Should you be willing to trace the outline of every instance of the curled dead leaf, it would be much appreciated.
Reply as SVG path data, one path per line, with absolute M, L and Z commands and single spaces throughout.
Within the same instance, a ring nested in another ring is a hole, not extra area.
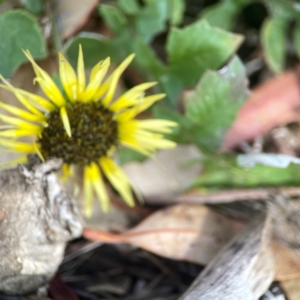
M 110 243 L 128 243 L 145 249 L 152 252 L 169 258 L 189 261 L 201 264 L 207 264 L 224 245 L 243 227 L 242 223 L 233 220 L 221 215 L 202 205 L 181 204 L 160 210 L 147 218 L 134 228 L 122 234 L 113 234 L 90 229 L 84 229 L 84 237 L 92 240 Z

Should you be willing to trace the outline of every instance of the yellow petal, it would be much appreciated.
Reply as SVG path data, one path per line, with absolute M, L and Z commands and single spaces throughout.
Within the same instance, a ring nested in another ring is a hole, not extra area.
M 7 115 L 0 114 L 0 120 L 1 120 L 9 124 L 16 126 L 21 129 L 27 130 L 31 130 L 35 131 L 43 127 L 40 125 L 29 123 L 18 118 L 6 116 Z
M 130 182 L 125 174 L 110 158 L 106 157 L 102 157 L 101 159 L 100 157 L 100 163 L 101 167 L 103 170 L 105 175 L 113 186 L 120 194 L 125 201 L 129 206 L 134 206 L 134 200 L 132 195 L 131 186 Z
M 130 106 L 135 105 L 140 102 L 142 102 L 143 96 L 143 92 L 153 86 L 157 84 L 156 82 L 151 82 L 147 83 L 144 83 L 136 86 L 125 93 L 110 105 L 110 109 L 114 111 L 118 111 L 125 108 Z
M 0 102 L 0 108 L 1 108 L 13 114 L 22 119 L 23 119 L 34 122 L 40 122 L 45 121 L 45 116 L 43 115 L 38 115 L 32 114 L 26 111 L 11 105 L 5 104 Z
M 90 175 L 91 181 L 93 188 L 95 191 L 97 196 L 100 201 L 102 207 L 102 211 L 107 212 L 109 208 L 109 198 L 105 188 L 103 180 L 98 166 L 93 162 L 92 162 L 90 166 Z
M 59 90 L 54 83 L 55 87 L 48 82 L 44 80 L 40 77 L 36 77 L 34 81 L 38 82 L 45 95 L 50 99 L 52 103 L 59 107 L 61 107 L 65 105 L 66 103 L 65 99 L 64 99 Z
M 64 105 L 65 104 L 65 100 L 60 91 L 56 85 L 47 72 L 46 72 L 36 64 L 36 63 L 28 50 L 23 52 L 24 53 L 32 65 L 34 70 L 37 77 L 35 80 L 38 82 L 41 88 L 47 97 L 56 105 L 60 107 Z
M 84 91 L 86 82 L 86 78 L 85 74 L 84 63 L 82 47 L 83 46 L 79 45 L 79 50 L 77 68 L 77 76 L 78 80 L 77 84 L 78 88 L 77 90 L 78 94 L 78 98 L 82 98 L 81 97 Z
M 172 131 L 173 130 L 168 127 L 175 127 L 179 125 L 175 122 L 167 120 L 153 119 L 155 120 L 146 120 L 134 121 L 137 123 L 137 127 L 141 129 L 146 130 L 154 131 L 164 133 L 171 133 Z
M 38 108 L 48 112 L 48 111 L 52 111 L 56 108 L 55 107 L 49 100 L 47 100 L 40 96 L 29 92 L 18 89 L 15 89 L 22 95 L 23 95 L 29 99 L 33 102 L 35 107 L 39 107 Z
M 0 79 L 5 83 L 5 85 L 1 85 L 0 83 L 0 87 L 1 87 L 11 92 L 15 95 L 22 105 L 34 114 L 42 116 L 43 114 L 33 105 L 21 93 L 26 92 L 19 89 L 14 88 L 10 83 L 5 80 L 2 75 L 0 75 Z
M 165 97 L 165 94 L 155 94 L 157 95 L 148 96 L 143 98 L 142 101 L 137 103 L 136 105 L 129 109 L 125 110 L 121 112 L 116 115 L 116 120 L 120 122 L 127 121 L 134 118 L 136 115 L 145 110 L 151 106 L 157 101 L 160 100 Z
M 137 134 L 136 137 L 137 143 L 141 145 L 143 145 L 143 147 L 151 149 L 151 148 L 160 149 L 171 149 L 176 147 L 176 143 L 172 141 L 161 138 L 149 138 L 140 134 Z
M 35 151 L 38 156 L 42 162 L 45 162 L 45 160 L 40 150 L 40 144 L 38 144 L 35 142 L 33 143 Z
M 90 218 L 92 214 L 92 199 L 93 201 L 92 186 L 90 172 L 90 166 L 86 166 L 84 169 L 84 175 L 83 179 L 84 187 L 83 186 L 84 192 L 84 203 L 85 213 L 86 217 Z
M 106 106 L 110 103 L 114 95 L 116 88 L 118 82 L 121 75 L 134 58 L 134 54 L 131 54 L 121 63 L 108 79 L 107 79 L 102 88 L 100 88 L 98 94 L 103 95 L 106 91 L 108 87 L 108 90 L 104 98 L 103 103 Z
M 2 146 L 11 150 L 9 151 L 20 152 L 31 153 L 35 153 L 35 148 L 33 144 L 28 144 L 20 142 L 4 139 L 1 138 L 0 141 L 0 146 Z
M 3 164 L 0 164 L 0 169 L 2 169 L 15 166 L 19 164 L 26 164 L 28 161 L 28 157 L 26 156 L 22 156 L 20 157 L 19 157 L 8 162 Z
M 142 146 L 138 144 L 137 143 L 135 140 L 127 136 L 123 136 L 125 137 L 120 137 L 119 139 L 122 145 L 126 147 L 136 151 L 146 156 L 151 156 L 151 155 L 153 151 L 150 151 L 146 149 Z
M 100 62 L 93 68 L 91 72 L 90 81 L 80 99 L 84 102 L 96 100 L 97 100 L 101 97 L 97 94 L 98 89 L 99 91 L 99 86 L 100 86 L 103 79 L 106 74 L 110 64 L 110 58 L 108 58 L 103 61 Z
M 66 183 L 66 182 L 69 178 L 74 176 L 74 165 L 71 165 L 64 163 L 61 168 L 62 172 L 63 173 L 59 174 L 59 178 Z M 75 193 L 75 189 L 77 189 L 77 185 L 74 189 L 74 193 Z
M 3 137 L 15 139 L 21 137 L 26 136 L 37 135 L 41 132 L 42 128 L 38 128 L 35 130 L 30 130 L 14 129 L 10 129 L 2 131 L 0 131 L 0 136 Z
M 63 124 L 64 128 L 66 131 L 69 137 L 71 137 L 72 136 L 70 123 L 69 120 L 68 115 L 66 109 L 66 107 L 61 107 L 60 110 L 60 114 Z
M 136 106 L 137 112 L 137 114 L 145 110 L 151 106 L 157 101 L 162 99 L 165 98 L 166 95 L 164 94 L 156 94 L 154 95 L 148 96 L 143 98 L 143 101 L 139 102 Z
M 73 102 L 78 99 L 77 98 L 77 77 L 75 72 L 73 68 L 61 53 L 59 53 L 59 67 L 60 77 L 64 90 L 65 91 L 67 95 L 69 100 Z

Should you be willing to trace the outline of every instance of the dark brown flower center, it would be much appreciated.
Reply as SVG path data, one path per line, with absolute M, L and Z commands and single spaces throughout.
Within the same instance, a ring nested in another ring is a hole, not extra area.
M 38 142 L 41 146 L 41 153 L 45 159 L 52 158 L 62 158 L 64 163 L 71 164 L 87 165 L 92 162 L 98 162 L 100 157 L 106 155 L 109 149 L 118 144 L 117 122 L 113 118 L 113 112 L 106 108 L 99 102 L 82 103 L 76 102 L 66 108 L 72 132 L 72 137 L 68 136 L 64 128 L 60 115 L 59 110 L 52 111 L 48 116 L 47 120 L 48 126 L 44 128 Z

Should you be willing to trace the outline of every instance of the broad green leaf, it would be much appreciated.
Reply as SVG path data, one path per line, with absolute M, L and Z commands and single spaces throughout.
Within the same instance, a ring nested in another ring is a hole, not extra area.
M 133 48 L 133 41 L 136 37 L 132 34 L 131 30 L 132 29 L 127 27 L 112 40 L 111 39 L 111 44 L 115 50 L 116 58 L 118 58 L 118 63 L 130 54 L 134 53 Z
M 82 45 L 84 57 L 85 67 L 90 68 L 97 64 L 101 60 L 105 59 L 106 57 L 111 56 L 115 59 L 115 54 L 114 49 L 110 41 L 105 39 L 101 35 L 92 33 L 81 33 L 75 37 L 68 42 L 65 46 L 65 51 L 72 65 L 75 66 L 77 65 L 78 53 L 79 45 Z
M 153 37 L 157 34 L 163 31 L 166 27 L 166 22 L 168 18 L 168 0 L 147 0 L 146 5 L 142 8 L 135 21 L 136 29 L 146 42 L 150 42 Z
M 298 23 L 295 28 L 294 31 L 294 37 L 293 35 L 295 48 L 298 58 L 300 59 L 300 24 Z
M 202 11 L 200 16 L 202 17 L 200 18 L 206 19 L 210 25 L 221 28 L 227 30 L 228 30 L 232 29 L 236 21 L 236 18 L 239 12 L 239 6 L 234 4 L 230 1 L 222 1 L 224 2 L 217 3 L 214 5 L 209 6 Z
M 171 107 L 176 108 L 178 103 L 179 98 L 184 89 L 184 86 L 181 80 L 166 69 L 166 72 L 162 72 L 164 73 L 158 75 L 157 79 L 160 85 L 161 89 L 167 96 L 167 100 Z
M 297 11 L 297 5 L 296 1 L 286 0 L 264 0 L 264 2 L 267 7 L 269 11 L 271 16 L 275 18 L 279 18 L 282 20 L 289 21 L 293 18 L 298 16 L 299 18 L 299 8 Z
M 179 125 L 168 138 L 180 143 L 189 143 L 196 144 L 203 152 L 214 152 L 220 147 L 223 141 L 224 134 L 233 122 L 243 102 L 249 96 L 248 83 L 245 73 L 245 68 L 238 58 L 234 57 L 230 63 L 218 72 L 208 71 L 204 74 L 194 90 L 189 92 L 184 100 L 186 114 L 182 115 L 173 110 L 161 107 L 160 105 L 156 105 L 153 110 L 155 117 L 176 121 Z
M 277 17 L 272 17 L 274 18 L 269 18 L 264 22 L 263 27 L 261 31 L 261 36 L 262 44 L 264 49 L 264 53 L 266 61 L 271 70 L 276 73 L 280 73 L 283 70 L 285 62 L 285 44 L 287 25 L 286 21 L 284 19 Z
M 116 7 L 109 5 L 101 4 L 99 7 L 99 12 L 100 14 L 103 18 L 108 27 L 112 30 L 117 33 L 121 32 L 127 24 L 127 20 L 124 14 Z
M 10 77 L 19 65 L 28 60 L 27 59 L 21 49 L 28 49 L 36 60 L 46 57 L 47 52 L 42 32 L 34 16 L 28 12 L 20 10 L 11 10 L 0 15 L 0 34 L 1 38 L 0 47 L 0 73 L 5 77 Z
M 201 20 L 191 25 L 185 27 L 182 29 L 172 28 L 167 41 L 167 51 L 170 63 L 170 72 L 177 76 L 183 82 L 185 86 L 190 86 L 196 83 L 196 82 L 206 69 L 216 69 L 222 66 L 235 52 L 243 40 L 241 35 L 231 33 L 211 26 L 205 20 Z
M 153 74 L 158 74 L 162 72 L 164 67 L 152 49 L 142 38 L 138 36 L 132 41 L 133 51 L 136 55 L 134 62 L 138 67 L 142 71 L 149 74 L 150 70 L 153 76 Z
M 193 184 L 194 187 L 201 187 L 222 188 L 226 187 L 245 188 L 255 187 L 256 186 L 263 187 L 283 185 L 291 186 L 295 185 L 296 186 L 300 184 L 300 178 L 298 175 L 300 171 L 300 166 L 295 164 L 291 164 L 286 168 L 279 168 L 261 165 L 257 165 L 251 168 L 245 168 L 237 166 L 236 158 L 235 156 L 215 155 L 213 156 L 203 156 L 201 161 L 203 169 L 203 174 L 198 177 Z
M 224 0 L 230 2 L 235 5 L 239 7 L 243 7 L 253 2 L 253 0 Z
M 117 0 L 119 6 L 126 14 L 131 15 L 136 15 L 139 11 L 139 5 L 137 0 Z
M 177 25 L 181 23 L 182 21 L 185 8 L 185 1 L 183 0 L 168 0 L 168 6 L 170 23 L 173 25 Z
M 187 95 L 185 100 L 186 106 L 186 116 L 194 125 L 193 133 L 195 138 L 195 142 L 202 150 L 209 151 L 217 150 L 221 146 L 225 132 L 233 122 L 243 102 L 249 96 L 249 92 L 247 88 L 247 81 L 244 67 L 239 59 L 236 56 L 228 65 L 218 72 L 211 71 L 207 71 L 203 76 L 197 85 L 194 91 Z
M 21 1 L 25 8 L 34 14 L 38 15 L 42 13 L 44 8 L 44 4 L 43 0 L 23 0 Z

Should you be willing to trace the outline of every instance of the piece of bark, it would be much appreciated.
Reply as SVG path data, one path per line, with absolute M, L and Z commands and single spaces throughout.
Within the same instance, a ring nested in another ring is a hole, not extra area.
M 240 233 L 219 252 L 213 260 L 197 278 L 191 286 L 179 300 L 214 300 L 218 299 L 227 300 L 257 300 L 266 290 L 272 281 L 274 274 L 274 264 L 269 244 L 270 224 L 270 220 L 264 213 L 257 217 Z
M 25 294 L 34 292 L 52 278 L 63 258 L 64 251 L 67 241 L 80 236 L 82 232 L 82 222 L 78 211 L 73 200 L 65 191 L 56 173 L 60 167 L 63 161 L 55 159 L 42 164 L 37 164 L 22 166 L 9 170 L 5 170 L 0 173 L 0 291 L 9 294 Z
M 296 278 L 296 279 L 287 280 L 287 281 L 280 282 L 280 284 L 286 295 L 288 300 L 299 300 L 300 298 L 300 291 L 299 287 L 300 283 L 300 278 Z
M 146 204 L 155 205 L 168 205 L 180 203 L 212 204 L 226 203 L 230 203 L 240 201 L 246 201 L 269 200 L 272 195 L 281 193 L 287 197 L 295 197 L 300 196 L 300 187 L 271 187 L 269 188 L 263 188 L 241 189 L 231 189 L 208 193 L 200 193 L 196 190 L 193 190 L 186 194 L 174 196 L 145 196 L 144 199 Z
M 299 251 L 300 245 L 300 200 L 293 200 L 283 195 L 279 194 L 278 195 L 274 195 L 270 201 L 268 201 L 268 210 L 272 218 L 272 226 L 273 234 L 274 238 L 287 247 Z

